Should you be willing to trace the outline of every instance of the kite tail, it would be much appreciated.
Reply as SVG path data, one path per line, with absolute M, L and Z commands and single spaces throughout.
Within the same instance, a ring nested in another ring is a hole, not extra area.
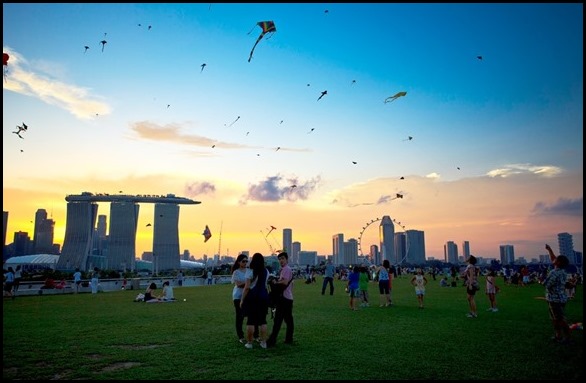
M 258 38 L 253 47 L 250 53 L 250 55 L 248 61 L 249 62 L 250 62 L 253 55 L 255 48 L 260 41 L 264 35 L 264 33 L 262 33 Z

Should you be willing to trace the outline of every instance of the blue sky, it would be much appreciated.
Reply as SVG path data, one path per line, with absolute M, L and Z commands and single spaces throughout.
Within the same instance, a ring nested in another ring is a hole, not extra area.
M 346 239 L 357 238 L 366 221 L 388 214 L 411 229 L 425 230 L 427 257 L 443 257 L 443 243 L 469 241 L 473 255 L 497 258 L 499 244 L 514 244 L 517 255 L 532 258 L 544 252 L 544 242 L 556 243 L 559 231 L 573 234 L 576 250 L 583 250 L 583 4 L 129 4 L 3 4 L 4 52 L 10 54 L 3 90 L 4 211 L 9 211 L 8 241 L 18 229 L 32 233 L 30 221 L 39 207 L 49 210 L 56 222 L 56 242 L 61 243 L 65 227 L 66 195 L 84 191 L 147 194 L 173 193 L 201 201 L 202 205 L 181 207 L 181 246 L 196 255 L 216 253 L 221 226 L 223 253 L 237 254 L 241 250 L 268 252 L 261 232 L 271 226 L 293 228 L 293 240 L 302 242 L 302 249 L 330 255 L 332 235 L 344 232 Z M 152 218 L 152 206 L 142 205 L 136 250 L 149 252 L 153 234 L 145 226 Z M 256 22 L 274 20 L 277 31 L 260 40 L 249 63 L 248 56 L 261 31 Z M 203 244 L 201 232 L 208 223 L 215 238 Z M 29 127 L 21 140 L 13 131 L 24 122 Z M 399 92 L 407 94 L 387 104 L 383 101 Z M 110 215 L 106 204 L 98 213 Z

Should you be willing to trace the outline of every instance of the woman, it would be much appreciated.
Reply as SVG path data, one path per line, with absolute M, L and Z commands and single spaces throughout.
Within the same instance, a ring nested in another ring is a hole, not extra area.
M 260 327 L 260 344 L 262 348 L 267 348 L 266 339 L 267 341 L 267 324 L 266 317 L 268 313 L 268 291 L 267 286 L 269 273 L 265 266 L 264 257 L 259 253 L 255 253 L 253 256 L 246 274 L 246 279 L 240 304 L 240 308 L 244 308 L 247 319 L 247 342 L 244 346 L 248 349 L 253 348 L 253 337 L 255 325 Z
M 470 310 L 466 317 L 473 318 L 477 318 L 477 308 L 475 300 L 475 292 L 479 289 L 478 284 L 478 275 L 477 270 L 475 266 L 477 260 L 475 256 L 471 255 L 467 261 L 468 264 L 462 276 L 465 278 L 465 283 L 467 294 L 467 298 L 469 305 Z
M 240 305 L 244 288 L 246 281 L 246 274 L 248 263 L 248 257 L 244 254 L 239 254 L 231 269 L 232 273 L 231 283 L 234 284 L 232 295 L 233 303 L 235 310 L 235 321 L 236 333 L 241 344 L 246 342 L 242 328 L 244 320 L 244 312 Z
M 147 302 L 157 302 L 159 301 L 157 297 L 154 294 L 154 293 L 156 289 L 157 288 L 155 283 L 153 281 L 147 288 L 144 295 L 144 301 Z
M 390 306 L 391 302 L 390 293 L 390 278 L 391 278 L 389 270 L 390 270 L 390 262 L 385 259 L 382 265 L 378 267 L 377 271 L 380 297 L 380 307 Z

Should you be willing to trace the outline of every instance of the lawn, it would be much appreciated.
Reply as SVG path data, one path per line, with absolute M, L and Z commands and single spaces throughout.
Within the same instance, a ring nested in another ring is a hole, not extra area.
M 232 285 L 220 285 L 174 288 L 178 302 L 154 304 L 132 302 L 138 291 L 20 297 L 3 301 L 3 378 L 11 380 L 55 380 L 59 379 L 134 380 L 176 379 L 181 380 L 307 380 L 311 379 L 336 380 L 430 379 L 451 380 L 574 380 L 583 378 L 583 331 L 578 329 L 572 333 L 573 345 L 560 345 L 549 340 L 553 333 L 542 286 L 534 285 L 524 288 L 503 286 L 497 297 L 499 312 L 487 312 L 488 300 L 482 290 L 477 295 L 479 318 L 466 318 L 467 304 L 464 287 L 440 288 L 439 280 L 428 283 L 424 310 L 420 309 L 407 275 L 393 281 L 393 307 L 381 307 L 375 282 L 369 288 L 371 307 L 350 311 L 344 282 L 336 281 L 335 296 L 321 295 L 321 280 L 308 286 L 301 279 L 294 282 L 295 341 L 293 345 L 284 344 L 284 324 L 276 348 L 247 350 L 238 342 L 234 327 L 234 311 L 231 299 Z M 566 305 L 569 322 L 583 322 L 583 290 L 580 284 L 575 298 Z M 269 329 L 273 326 L 269 315 Z

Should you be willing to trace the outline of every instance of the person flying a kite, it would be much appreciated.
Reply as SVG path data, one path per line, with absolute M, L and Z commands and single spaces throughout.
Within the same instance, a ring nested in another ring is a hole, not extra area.
M 389 97 L 384 100 L 384 103 L 392 102 L 393 101 L 400 97 L 406 96 L 407 92 L 401 91 L 403 92 L 399 92 L 394 95 Z
M 249 63 L 251 60 L 256 46 L 264 36 L 268 33 L 272 33 L 276 32 L 276 27 L 273 21 L 261 21 L 256 24 L 262 28 L 262 32 L 261 33 L 257 39 L 250 53 L 250 55 L 248 61 Z M 252 30 L 248 33 L 249 35 L 252 31 Z

